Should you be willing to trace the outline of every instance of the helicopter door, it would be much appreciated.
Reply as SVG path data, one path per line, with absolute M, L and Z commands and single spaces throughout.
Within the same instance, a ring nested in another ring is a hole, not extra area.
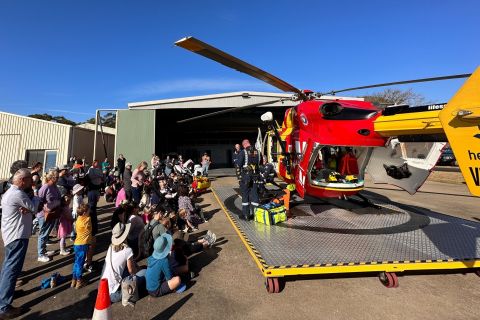
M 298 162 L 295 180 L 295 184 L 296 190 L 300 197 L 304 198 L 305 194 L 305 187 L 309 182 L 308 167 L 312 150 L 313 144 L 310 139 L 307 142 L 303 141 L 304 142 L 296 141 L 295 146 L 296 157 Z
M 421 187 L 428 177 L 432 169 L 437 162 L 446 143 L 442 142 L 413 142 L 403 143 L 396 139 L 392 139 L 388 142 L 386 147 L 376 147 L 372 154 L 366 170 L 373 179 L 375 183 L 386 183 L 397 186 L 405 190 L 411 194 L 415 194 L 417 190 Z

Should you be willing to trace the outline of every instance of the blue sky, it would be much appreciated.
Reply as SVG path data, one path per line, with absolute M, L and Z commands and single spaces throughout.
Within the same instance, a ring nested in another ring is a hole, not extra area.
M 230 1 L 42 1 L 0 0 L 0 110 L 19 114 L 46 113 L 61 115 L 76 121 L 82 121 L 93 116 L 96 108 L 126 108 L 128 102 L 247 90 L 275 92 L 279 90 L 257 80 L 174 46 L 175 40 L 191 35 L 274 74 L 299 88 L 321 91 L 374 83 L 471 72 L 480 65 L 480 24 L 478 20 L 480 0 L 435 1 Z M 440 83 L 403 86 L 398 88 L 412 88 L 431 101 L 444 102 L 461 86 L 462 79 Z M 374 91 L 353 93 L 359 95 Z

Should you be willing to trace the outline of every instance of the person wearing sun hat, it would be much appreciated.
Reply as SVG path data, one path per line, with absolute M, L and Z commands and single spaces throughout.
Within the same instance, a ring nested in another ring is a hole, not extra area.
M 114 227 L 112 231 L 111 244 L 107 251 L 107 254 L 105 258 L 105 266 L 101 279 L 108 279 L 110 299 L 112 303 L 118 302 L 122 300 L 121 283 L 123 278 L 125 278 L 128 274 L 133 275 L 137 275 L 138 284 L 139 288 L 142 285 L 143 279 L 141 272 L 137 273 L 138 268 L 134 260 L 134 255 L 132 249 L 127 245 L 126 240 L 131 228 L 130 223 L 123 223 L 119 222 Z
M 150 296 L 155 297 L 159 297 L 172 292 L 175 290 L 179 293 L 184 291 L 186 288 L 185 284 L 182 284 L 179 276 L 173 276 L 173 272 L 169 263 L 168 257 L 170 253 L 173 244 L 173 240 L 171 235 L 167 233 L 164 233 L 155 240 L 154 245 L 154 251 L 152 255 L 147 258 L 146 285 L 147 290 Z

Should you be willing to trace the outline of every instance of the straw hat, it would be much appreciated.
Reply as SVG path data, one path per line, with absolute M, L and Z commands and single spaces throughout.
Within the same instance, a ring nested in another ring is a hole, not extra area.
M 112 231 L 112 237 L 111 239 L 112 245 L 119 245 L 123 243 L 127 237 L 130 230 L 131 224 L 129 223 L 124 224 L 119 222 L 114 227 Z

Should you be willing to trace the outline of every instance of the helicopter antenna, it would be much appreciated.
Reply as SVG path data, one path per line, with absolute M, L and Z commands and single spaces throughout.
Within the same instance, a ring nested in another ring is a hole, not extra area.
M 462 78 L 467 78 L 472 75 L 470 74 L 460 74 L 456 75 L 453 75 L 436 77 L 417 79 L 401 81 L 384 83 L 364 86 L 355 87 L 338 90 L 333 90 L 328 93 L 329 94 L 335 95 L 337 93 L 356 90 L 372 88 L 388 86 L 404 84 L 424 82 L 430 82 L 435 81 L 455 79 Z
M 263 81 L 285 92 L 294 92 L 303 100 L 307 100 L 306 95 L 299 89 L 279 78 L 265 71 L 254 66 L 231 55 L 212 46 L 193 37 L 186 37 L 174 43 L 176 45 L 190 51 L 210 59 L 241 72 Z

